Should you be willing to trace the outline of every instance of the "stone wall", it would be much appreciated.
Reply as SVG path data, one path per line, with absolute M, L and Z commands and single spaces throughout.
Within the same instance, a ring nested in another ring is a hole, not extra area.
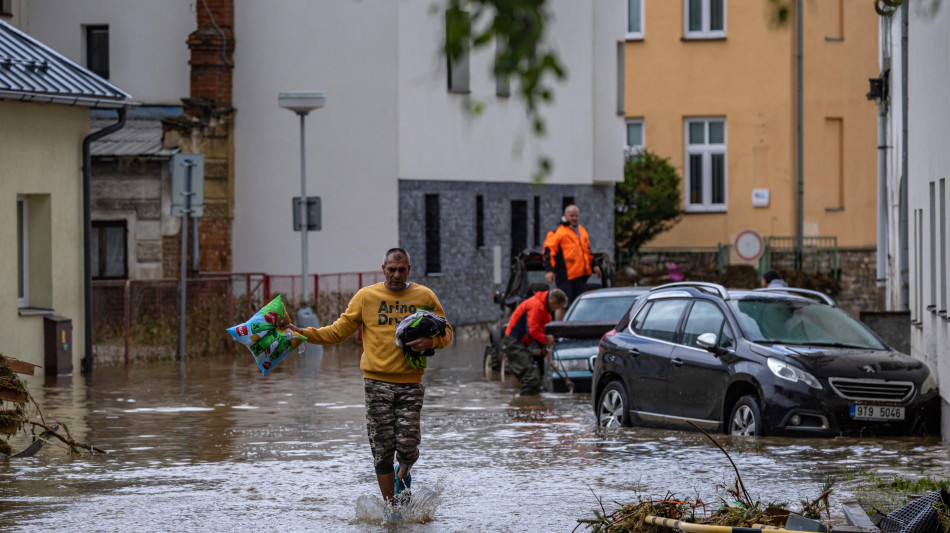
M 435 290 L 452 324 L 459 325 L 494 321 L 500 317 L 500 309 L 493 301 L 493 291 L 502 289 L 508 277 L 511 245 L 511 219 L 512 201 L 524 201 L 527 205 L 527 246 L 541 251 L 546 233 L 555 229 L 563 212 L 562 205 L 565 197 L 572 197 L 580 210 L 580 223 L 588 230 L 593 250 L 612 253 L 614 248 L 613 185 L 547 185 L 537 186 L 526 183 L 399 180 L 399 245 L 410 253 L 412 265 L 412 279 Z M 426 274 L 426 194 L 438 195 L 439 209 L 441 272 Z M 476 246 L 476 198 L 480 194 L 483 198 L 484 214 L 484 246 Z M 502 286 L 493 283 L 493 248 L 499 246 L 502 263 Z M 538 216 L 539 224 L 535 227 L 535 197 L 539 205 Z
M 163 180 L 168 180 L 168 160 L 136 157 L 114 157 L 110 158 L 97 158 L 93 160 L 91 184 L 91 208 L 93 221 L 125 221 L 128 236 L 126 242 L 128 276 L 132 279 L 153 279 L 162 277 L 162 196 Z

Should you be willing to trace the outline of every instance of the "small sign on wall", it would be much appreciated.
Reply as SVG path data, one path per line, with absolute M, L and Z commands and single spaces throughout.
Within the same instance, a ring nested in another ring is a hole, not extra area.
M 768 207 L 770 200 L 770 189 L 752 189 L 752 207 Z

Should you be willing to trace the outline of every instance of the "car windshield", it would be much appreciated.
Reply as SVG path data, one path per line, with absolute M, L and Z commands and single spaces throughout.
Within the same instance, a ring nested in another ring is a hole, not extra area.
M 764 299 L 746 298 L 729 302 L 746 337 L 753 342 L 855 348 L 881 350 L 886 348 L 863 324 L 840 310 L 823 304 L 795 299 Z
M 591 297 L 579 299 L 570 311 L 565 317 L 565 321 L 586 321 L 615 322 L 619 320 L 630 307 L 636 299 L 637 295 L 623 295 L 625 296 L 607 297 Z

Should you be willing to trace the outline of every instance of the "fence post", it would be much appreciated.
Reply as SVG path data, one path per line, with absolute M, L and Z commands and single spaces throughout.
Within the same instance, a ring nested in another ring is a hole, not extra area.
M 227 298 L 228 312 L 228 324 L 234 324 L 233 315 L 233 277 L 229 275 L 227 283 L 228 296 Z M 233 340 L 228 343 L 228 354 L 233 356 Z
M 314 306 L 319 316 L 319 278 L 320 278 L 319 274 L 314 274 Z
M 124 285 L 124 297 L 125 349 L 124 359 L 126 367 L 130 364 L 131 329 L 131 292 L 130 288 L 131 280 L 127 279 Z

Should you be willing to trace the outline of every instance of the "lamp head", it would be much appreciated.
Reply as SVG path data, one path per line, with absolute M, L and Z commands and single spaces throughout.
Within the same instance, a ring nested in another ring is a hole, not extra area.
M 306 114 L 312 110 L 324 107 L 326 102 L 326 94 L 322 91 L 304 91 L 302 92 L 280 92 L 278 95 L 278 102 L 280 107 L 293 111 L 299 114 Z

